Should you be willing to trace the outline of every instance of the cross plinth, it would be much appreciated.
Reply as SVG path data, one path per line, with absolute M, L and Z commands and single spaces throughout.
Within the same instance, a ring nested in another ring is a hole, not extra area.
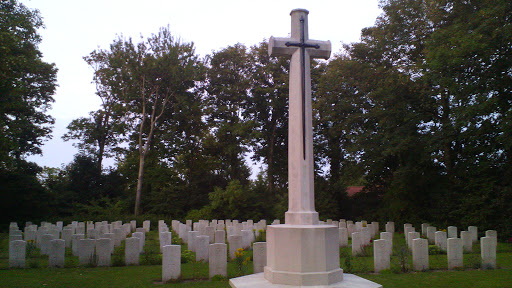
M 329 59 L 331 52 L 331 41 L 310 40 L 308 36 L 308 11 L 304 9 L 296 9 L 291 12 L 291 38 L 277 38 L 271 37 L 269 41 L 269 56 L 291 56 L 289 88 L 289 124 L 288 161 L 289 207 L 285 215 L 285 223 L 293 225 L 313 225 L 318 224 L 318 214 L 315 210 L 314 201 L 314 176 L 312 120 L 311 93 L 310 58 L 316 58 Z

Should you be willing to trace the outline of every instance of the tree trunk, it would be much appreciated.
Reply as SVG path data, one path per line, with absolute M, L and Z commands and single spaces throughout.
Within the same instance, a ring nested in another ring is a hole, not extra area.
M 141 195 L 143 184 L 143 180 L 145 161 L 145 155 L 144 153 L 140 153 L 139 160 L 139 168 L 137 182 L 137 187 L 135 203 L 135 210 L 134 215 L 137 216 L 139 215 L 140 205 Z

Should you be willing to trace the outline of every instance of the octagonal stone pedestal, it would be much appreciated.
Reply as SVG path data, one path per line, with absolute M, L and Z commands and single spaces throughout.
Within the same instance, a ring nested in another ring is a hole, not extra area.
M 286 225 L 270 225 L 267 230 L 267 265 L 262 273 L 231 279 L 229 284 L 234 288 L 270 288 L 313 287 L 338 288 L 359 287 L 378 288 L 382 286 L 357 276 L 343 273 L 339 266 L 339 250 L 338 237 L 339 231 L 336 226 L 328 225 Z
M 231 279 L 229 282 L 230 286 L 234 288 L 291 288 L 296 287 L 319 288 L 382 288 L 383 286 L 368 280 L 352 274 L 344 274 L 343 280 L 340 282 L 327 285 L 303 286 L 293 286 L 281 284 L 273 284 L 266 280 L 263 275 L 265 273 L 259 273 L 246 276 Z

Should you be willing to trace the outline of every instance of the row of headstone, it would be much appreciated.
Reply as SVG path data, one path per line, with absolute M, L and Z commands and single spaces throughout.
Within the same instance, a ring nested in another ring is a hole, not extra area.
M 136 221 L 134 219 L 129 223 L 122 224 L 121 220 L 110 224 L 106 221 L 94 223 L 90 221 L 86 223 L 73 221 L 70 225 L 64 226 L 62 222 L 58 222 L 54 224 L 46 222 L 42 222 L 40 227 L 31 223 L 27 223 L 25 229 L 25 242 L 23 239 L 23 234 L 18 228 L 17 223 L 10 223 L 9 264 L 10 267 L 25 267 L 25 262 L 27 245 L 36 245 L 40 250 L 42 255 L 49 255 L 49 267 L 64 267 L 65 248 L 71 248 L 74 256 L 78 257 L 80 265 L 94 264 L 101 266 L 110 266 L 111 258 L 114 248 L 120 245 L 122 241 L 126 239 L 126 246 L 125 255 L 126 265 L 137 265 L 140 253 L 142 253 L 145 241 L 145 232 L 150 231 L 150 221 L 143 221 L 143 228 L 136 228 Z M 134 230 L 131 238 L 125 238 Z M 87 230 L 87 234 L 83 233 Z

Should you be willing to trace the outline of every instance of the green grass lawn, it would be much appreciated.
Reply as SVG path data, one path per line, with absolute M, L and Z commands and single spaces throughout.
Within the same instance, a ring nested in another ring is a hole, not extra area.
M 161 254 L 159 254 L 157 236 L 156 232 L 149 232 L 146 237 L 145 253 L 140 257 L 141 266 L 121 266 L 124 261 L 124 246 L 118 247 L 113 255 L 112 260 L 114 267 L 79 267 L 77 257 L 72 256 L 70 251 L 66 251 L 66 269 L 48 268 L 48 256 L 40 255 L 37 249 L 32 253 L 32 257 L 27 260 L 27 265 L 36 268 L 18 269 L 8 269 L 8 234 L 0 234 L 0 287 L 206 287 L 229 287 L 228 279 L 208 280 L 208 264 L 191 261 L 182 264 L 182 279 L 175 283 L 161 284 Z M 473 253 L 464 254 L 464 269 L 451 271 L 446 270 L 447 262 L 445 254 L 433 255 L 429 256 L 431 270 L 424 272 L 413 272 L 401 273 L 400 261 L 410 264 L 410 256 L 406 253 L 401 257 L 394 255 L 392 259 L 392 269 L 378 274 L 373 273 L 373 266 L 372 247 L 366 247 L 364 256 L 358 257 L 350 257 L 350 248 L 340 248 L 340 265 L 346 273 L 352 273 L 381 284 L 385 287 L 423 287 L 428 284 L 429 288 L 442 287 L 512 287 L 512 244 L 499 243 L 497 261 L 498 269 L 492 270 L 480 270 L 475 268 L 479 266 L 479 247 L 475 244 Z M 234 262 L 228 262 L 228 278 L 237 277 L 237 269 Z M 399 247 L 404 244 L 403 235 L 396 234 L 394 238 L 394 246 Z M 246 267 L 246 274 L 252 273 L 252 261 Z M 249 251 L 244 257 L 249 257 L 253 254 Z M 182 251 L 187 248 L 183 244 Z

